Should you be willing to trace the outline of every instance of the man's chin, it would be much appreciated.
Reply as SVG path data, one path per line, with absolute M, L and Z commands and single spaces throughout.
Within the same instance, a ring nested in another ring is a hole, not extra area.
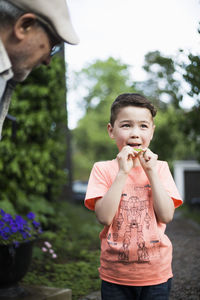
M 14 73 L 14 75 L 13 79 L 17 82 L 22 82 L 28 77 L 31 72 L 31 70 L 28 70 L 26 71 Z

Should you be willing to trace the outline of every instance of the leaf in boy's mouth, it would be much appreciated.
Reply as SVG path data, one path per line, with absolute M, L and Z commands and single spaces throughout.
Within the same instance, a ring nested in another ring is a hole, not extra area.
M 134 148 L 133 149 L 138 152 L 142 151 L 142 149 Z

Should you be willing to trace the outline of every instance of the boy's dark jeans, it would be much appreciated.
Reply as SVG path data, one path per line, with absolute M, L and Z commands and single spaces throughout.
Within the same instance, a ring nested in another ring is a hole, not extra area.
M 166 282 L 161 284 L 149 286 L 130 286 L 120 285 L 108 282 L 102 280 L 101 290 L 102 300 L 168 300 L 170 292 L 172 279 L 171 278 Z

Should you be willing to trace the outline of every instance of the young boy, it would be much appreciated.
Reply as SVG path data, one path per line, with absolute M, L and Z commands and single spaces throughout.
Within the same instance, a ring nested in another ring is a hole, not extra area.
M 101 291 L 103 300 L 167 300 L 169 296 L 172 274 L 171 266 L 172 256 L 172 245 L 165 233 L 166 224 L 172 220 L 175 208 L 182 204 L 182 201 L 169 169 L 167 162 L 158 160 L 158 156 L 151 151 L 148 147 L 153 136 L 155 127 L 153 119 L 157 113 L 154 107 L 145 97 L 138 94 L 127 93 L 118 96 L 112 104 L 110 122 L 107 127 L 109 135 L 115 141 L 119 151 L 116 159 L 109 161 L 102 161 L 94 164 L 89 180 L 85 203 L 86 207 L 95 211 L 98 220 L 105 226 L 100 235 L 101 243 L 101 265 L 99 270 L 102 281 Z

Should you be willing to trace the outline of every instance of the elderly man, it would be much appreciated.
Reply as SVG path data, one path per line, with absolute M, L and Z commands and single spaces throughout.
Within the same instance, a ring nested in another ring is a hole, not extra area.
M 0 0 L 0 139 L 4 120 L 8 112 L 11 99 L 11 95 L 16 83 L 25 80 L 33 68 L 37 67 L 42 64 L 47 65 L 50 63 L 52 55 L 54 55 L 62 41 L 71 44 L 77 44 L 79 40 L 72 26 L 67 5 L 65 0 Z

